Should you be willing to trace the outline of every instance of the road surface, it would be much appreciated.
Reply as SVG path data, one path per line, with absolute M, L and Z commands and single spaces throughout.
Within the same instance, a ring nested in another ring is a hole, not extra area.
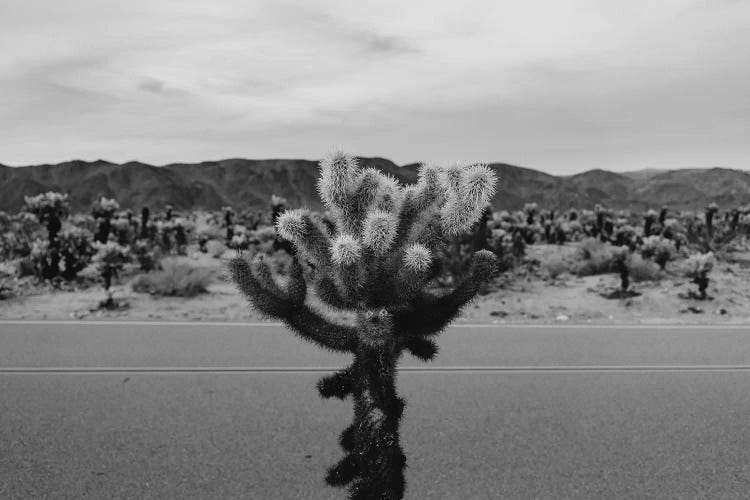
M 439 358 L 427 365 L 405 356 L 398 386 L 408 402 L 403 424 L 403 443 L 408 458 L 407 499 L 545 499 L 666 498 L 747 499 L 750 485 L 750 328 L 455 327 L 441 336 Z M 10 498 L 343 499 L 346 493 L 323 485 L 324 470 L 341 456 L 335 438 L 350 420 L 351 403 L 319 399 L 313 385 L 322 375 L 348 361 L 346 356 L 329 354 L 299 340 L 279 326 L 246 325 L 115 323 L 0 323 L 0 499 Z

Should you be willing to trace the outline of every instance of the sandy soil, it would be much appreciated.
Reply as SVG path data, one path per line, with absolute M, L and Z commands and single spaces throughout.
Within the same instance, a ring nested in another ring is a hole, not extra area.
M 750 324 L 750 266 L 743 262 L 727 263 L 722 261 L 710 275 L 709 295 L 713 299 L 704 301 L 684 298 L 679 296 L 697 288 L 689 280 L 674 273 L 657 282 L 634 283 L 633 288 L 642 295 L 626 299 L 608 299 L 601 296 L 619 287 L 619 278 L 614 274 L 580 278 L 565 274 L 553 280 L 540 269 L 522 267 L 513 274 L 499 279 L 492 292 L 477 298 L 464 312 L 458 322 L 497 324 L 534 323 L 612 324 L 694 324 L 717 323 Z M 102 288 L 98 286 L 72 291 L 36 290 L 25 296 L 0 301 L 0 319 L 60 320 L 81 319 L 188 321 L 217 321 L 236 322 L 265 320 L 251 310 L 232 284 L 223 277 L 221 261 L 198 253 L 188 260 L 193 265 L 216 270 L 217 279 L 209 287 L 208 293 L 189 299 L 152 296 L 133 292 L 129 285 L 130 278 L 125 277 L 114 288 L 114 299 L 128 305 L 123 310 L 98 311 L 95 306 L 105 297 Z M 538 245 L 529 248 L 529 258 L 542 261 L 560 248 Z

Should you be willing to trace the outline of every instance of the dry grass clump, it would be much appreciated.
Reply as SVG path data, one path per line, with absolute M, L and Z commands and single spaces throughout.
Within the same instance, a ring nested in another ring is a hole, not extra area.
M 162 263 L 162 270 L 136 276 L 131 285 L 133 291 L 140 293 L 147 293 L 159 296 L 192 297 L 207 292 L 213 277 L 213 270 L 194 267 L 186 263 L 171 259 L 165 259 Z
M 570 273 L 571 271 L 572 263 L 568 260 L 558 255 L 553 255 L 544 261 L 543 267 L 551 279 L 556 279 L 565 273 Z

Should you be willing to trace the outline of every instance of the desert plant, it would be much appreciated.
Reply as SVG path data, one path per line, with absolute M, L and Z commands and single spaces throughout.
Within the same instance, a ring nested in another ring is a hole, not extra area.
M 130 244 L 131 240 L 135 237 L 136 233 L 130 221 L 125 214 L 121 214 L 110 221 L 110 225 L 112 233 L 115 237 L 117 242 L 122 246 L 126 246 Z
M 94 253 L 94 248 L 92 242 L 92 235 L 88 230 L 76 227 L 72 227 L 62 231 L 59 236 L 59 249 L 63 265 L 63 269 L 61 273 L 62 278 L 69 281 L 76 279 L 77 275 L 81 271 L 89 264 Z
M 36 216 L 40 224 L 45 224 L 48 232 L 46 251 L 47 255 L 45 269 L 45 279 L 56 277 L 59 273 L 59 266 L 60 258 L 57 237 L 62 227 L 62 218 L 68 215 L 69 207 L 67 199 L 68 195 L 50 191 L 33 196 L 24 196 L 24 210 Z M 37 244 L 37 255 L 40 248 Z
M 699 291 L 696 298 L 703 300 L 707 299 L 707 290 L 709 282 L 708 273 L 712 270 L 715 263 L 715 258 L 712 252 L 696 254 L 689 257 L 686 263 L 687 270 L 685 276 L 692 278 L 692 282 L 698 286 Z M 696 296 L 692 291 L 691 296 Z
M 159 268 L 160 264 L 161 253 L 159 247 L 155 245 L 148 239 L 138 239 L 132 246 L 132 255 L 138 263 L 140 270 L 147 272 Z
M 660 210 L 658 220 L 659 223 L 663 228 L 667 217 L 668 211 L 668 206 L 664 205 Z
M 30 263 L 35 277 L 40 280 L 51 280 L 59 275 L 59 263 L 60 259 L 59 252 L 52 248 L 48 240 L 36 239 L 32 244 L 31 250 L 29 256 Z
M 546 271 L 550 278 L 556 279 L 562 274 L 570 271 L 571 265 L 563 256 L 555 255 L 545 261 L 543 265 L 544 270 Z
M 206 249 L 208 254 L 215 258 L 219 258 L 225 254 L 227 247 L 221 242 L 217 240 L 209 240 L 206 245 Z
M 140 234 L 140 239 L 147 239 L 150 237 L 148 229 L 149 225 L 150 211 L 148 207 L 143 207 L 141 211 Z
M 97 267 L 102 278 L 106 296 L 106 300 L 98 304 L 100 308 L 112 309 L 117 307 L 111 291 L 112 279 L 117 277 L 119 272 L 130 259 L 130 253 L 128 248 L 124 247 L 113 241 L 109 241 L 106 243 L 101 243 L 97 241 L 94 245 L 96 252 L 91 260 Z
M 62 218 L 66 216 L 69 211 L 69 207 L 67 199 L 68 195 L 50 191 L 33 196 L 24 196 L 24 211 L 35 215 L 40 223 L 46 225 L 48 232 L 48 241 L 53 247 L 57 236 L 62 227 Z
M 662 275 L 660 271 L 661 267 L 656 263 L 644 258 L 636 253 L 631 253 L 626 263 L 629 276 L 634 282 L 655 281 L 661 279 Z
M 226 236 L 225 238 L 227 246 L 231 247 L 234 235 L 234 212 L 233 208 L 229 206 L 221 207 L 224 214 L 224 224 L 226 228 Z
M 533 225 L 535 222 L 534 218 L 538 211 L 536 203 L 525 203 L 523 209 L 526 215 L 526 223 L 529 225 Z
M 96 242 L 103 244 L 107 244 L 111 230 L 111 220 L 117 210 L 119 210 L 120 206 L 116 200 L 107 198 L 103 196 L 95 202 L 92 208 L 92 214 L 97 220 L 97 229 L 94 237 Z
M 613 271 L 613 253 L 614 247 L 595 238 L 586 238 L 579 243 L 576 253 L 577 262 L 574 268 L 575 273 L 580 276 L 585 276 L 609 273 Z M 616 247 L 620 249 L 625 247 Z
M 645 258 L 650 258 L 659 265 L 660 269 L 664 270 L 667 263 L 674 258 L 677 250 L 673 241 L 661 236 L 653 235 L 643 239 L 641 250 L 641 255 Z
M 162 269 L 137 276 L 131 284 L 133 290 L 140 293 L 149 293 L 153 295 L 166 296 L 191 297 L 207 292 L 212 278 L 212 273 L 210 269 L 194 267 L 186 263 L 166 258 L 162 263 Z
M 644 225 L 643 234 L 647 237 L 651 236 L 654 223 L 656 222 L 658 217 L 656 211 L 650 208 L 644 217 Z
M 10 216 L 5 222 L 3 226 L 3 233 L 0 237 L 0 260 L 11 259 L 17 257 L 29 257 L 35 240 L 40 239 L 44 236 L 44 230 L 38 219 L 34 214 L 26 212 L 21 212 L 13 216 Z
M 175 240 L 175 247 L 177 255 L 186 255 L 187 251 L 188 235 L 187 237 L 188 229 L 186 226 L 186 221 L 182 217 L 174 218 L 173 224 L 173 228 Z
M 705 220 L 707 231 L 710 237 L 713 233 L 713 222 L 715 215 L 718 211 L 718 205 L 712 202 L 706 207 L 705 212 Z
M 400 446 L 399 425 L 406 402 L 396 394 L 395 378 L 397 362 L 405 349 L 422 360 L 432 359 L 438 350 L 432 338 L 445 328 L 477 293 L 482 282 L 493 275 L 497 258 L 489 250 L 475 253 L 467 278 L 448 294 L 434 295 L 424 289 L 436 273 L 433 257 L 445 237 L 460 234 L 478 220 L 494 192 L 495 176 L 487 166 L 421 167 L 418 184 L 402 188 L 396 180 L 373 168 L 360 169 L 353 157 L 336 152 L 322 161 L 318 189 L 334 220 L 336 232 L 332 235 L 321 219 L 302 209 L 283 212 L 276 223 L 280 235 L 293 243 L 299 256 L 315 264 L 314 286 L 320 299 L 333 307 L 352 311 L 357 318 L 354 325 L 338 324 L 328 320 L 306 303 L 307 286 L 299 259 L 293 261 L 288 278 L 282 284 L 276 280 L 264 256 L 259 253 L 251 263 L 239 256 L 228 264 L 233 279 L 255 309 L 264 314 L 282 320 L 301 337 L 330 350 L 354 354 L 353 364 L 319 381 L 318 390 L 322 396 L 354 399 L 354 423 L 341 433 L 340 441 L 345 457 L 327 472 L 326 481 L 331 486 L 348 486 L 352 499 L 402 499 L 405 487 L 404 469 L 407 460 Z
M 619 294 L 620 297 L 627 297 L 629 291 L 630 279 L 630 270 L 628 264 L 630 253 L 628 247 L 624 246 L 616 247 L 611 251 L 611 267 L 620 275 L 621 283 Z

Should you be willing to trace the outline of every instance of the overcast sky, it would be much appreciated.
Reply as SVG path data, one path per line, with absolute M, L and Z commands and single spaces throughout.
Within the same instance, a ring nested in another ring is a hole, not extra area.
M 379 155 L 403 164 L 418 161 L 504 161 L 562 175 L 597 168 L 616 170 L 716 165 L 750 170 L 750 0 L 637 0 L 409 1 L 87 0 L 1 0 L 0 11 L 0 163 L 18 165 L 100 158 L 121 162 L 135 159 L 155 164 L 228 158 L 319 158 L 336 145 L 361 156 Z

